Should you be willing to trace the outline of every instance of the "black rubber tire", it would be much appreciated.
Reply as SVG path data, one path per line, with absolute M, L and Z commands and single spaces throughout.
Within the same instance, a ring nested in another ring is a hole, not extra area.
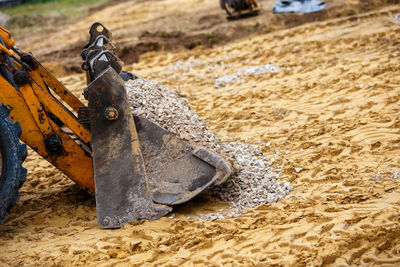
M 18 122 L 12 122 L 8 116 L 10 111 L 2 104 L 0 106 L 0 141 L 1 161 L 0 192 L 0 224 L 3 223 L 8 214 L 8 212 L 17 202 L 19 198 L 19 194 L 18 190 L 22 185 L 26 179 L 27 170 L 21 166 L 27 155 L 27 148 L 25 144 L 20 144 L 19 137 L 21 133 L 21 128 Z
M 220 0 L 220 4 L 221 8 L 225 10 L 227 15 L 231 17 L 234 12 L 234 8 L 230 6 L 232 5 L 231 4 L 229 0 Z

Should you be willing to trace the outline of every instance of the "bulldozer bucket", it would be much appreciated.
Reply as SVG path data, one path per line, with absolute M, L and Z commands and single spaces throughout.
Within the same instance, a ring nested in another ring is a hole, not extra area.
M 115 70 L 110 67 L 88 86 L 89 108 L 89 114 L 91 134 L 91 141 L 95 186 L 95 192 L 98 223 L 102 228 L 118 228 L 130 221 L 145 219 L 157 219 L 171 211 L 170 207 L 154 203 L 151 198 L 148 186 L 144 161 L 140 149 L 139 142 L 130 108 L 128 103 L 123 80 Z
M 218 184 L 226 180 L 231 173 L 229 168 L 222 158 L 204 148 L 197 148 L 188 142 L 178 138 L 157 124 L 143 117 L 133 117 L 128 101 L 124 83 L 113 67 L 109 67 L 88 85 L 89 114 L 91 135 L 91 142 L 95 182 L 97 214 L 99 225 L 104 228 L 117 228 L 130 221 L 146 219 L 153 220 L 165 215 L 173 209 L 169 206 L 186 202 L 214 183 Z
M 178 138 L 157 124 L 143 117 L 138 117 L 134 117 L 140 142 L 141 151 L 144 159 L 147 176 L 151 193 L 152 200 L 160 204 L 175 205 L 183 203 L 191 199 L 212 184 L 219 184 L 225 181 L 231 173 L 229 168 L 222 158 L 215 154 L 204 148 L 196 148 L 188 142 Z

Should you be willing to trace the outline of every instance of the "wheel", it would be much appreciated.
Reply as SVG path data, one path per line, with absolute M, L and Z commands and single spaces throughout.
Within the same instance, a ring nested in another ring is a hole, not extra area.
M 257 8 L 258 7 L 258 3 L 257 0 L 253 0 L 252 2 L 251 0 L 251 7 L 253 8 Z
M 21 133 L 21 128 L 18 122 L 13 122 L 8 118 L 9 111 L 2 103 L 0 106 L 0 174 L 1 172 L 0 181 L 0 223 L 3 222 L 8 214 L 9 209 L 15 205 L 19 198 L 19 194 L 18 190 L 26 179 L 27 170 L 21 166 L 27 155 L 27 149 L 25 144 L 20 144 L 19 137 Z
M 223 10 L 224 8 L 228 16 L 232 16 L 232 15 L 235 11 L 235 10 L 232 6 L 232 5 L 231 1 L 227 0 L 220 0 L 220 5 Z

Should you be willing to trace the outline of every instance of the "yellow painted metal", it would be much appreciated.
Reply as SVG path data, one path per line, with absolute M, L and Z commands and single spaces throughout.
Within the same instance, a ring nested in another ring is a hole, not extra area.
M 75 182 L 93 192 L 95 191 L 93 174 L 92 159 L 89 153 L 85 151 L 82 147 L 49 118 L 43 108 L 42 103 L 45 107 L 45 110 L 55 111 L 60 110 L 53 106 L 60 106 L 57 101 L 52 102 L 48 99 L 43 103 L 37 98 L 35 93 L 40 92 L 46 93 L 36 84 L 21 86 L 19 92 L 0 75 L 0 97 L 5 105 L 10 108 L 10 120 L 19 122 L 22 129 L 22 133 L 20 139 L 37 152 L 48 161 L 64 173 Z M 58 153 L 49 153 L 45 145 L 45 139 L 47 134 L 53 132 L 61 138 L 62 144 L 62 151 Z M 58 115 L 68 116 L 68 119 L 59 117 L 62 121 L 75 120 L 76 118 L 71 118 L 69 114 L 63 110 L 64 113 L 60 112 Z M 47 98 L 39 93 L 42 98 Z
M 21 93 L 18 91 L 10 84 L 0 75 L 0 94 L 4 104 L 10 108 L 10 112 L 9 116 L 12 121 L 18 121 L 22 129 L 20 139 L 34 150 L 42 155 L 46 155 L 47 151 L 44 142 L 44 138 L 31 113 L 29 108 L 24 99 Z
M 89 153 L 85 152 L 79 144 L 74 141 L 68 134 L 64 132 L 52 121 L 50 121 L 57 134 L 62 140 L 63 151 L 60 153 L 50 154 L 46 159 L 56 167 L 64 173 L 72 180 L 92 192 L 95 192 L 94 177 L 93 170 L 92 159 Z
M 63 100 L 76 112 L 78 112 L 79 108 L 84 106 L 84 104 L 71 92 L 60 82 L 42 66 L 39 62 L 35 61 L 37 65 L 38 71 L 46 85 L 51 88 L 54 92 L 58 94 L 62 100 Z
M 61 104 L 58 100 L 48 93 L 44 83 L 41 78 L 40 74 L 36 70 L 28 72 L 30 76 L 36 83 L 32 83 L 32 87 L 37 97 L 40 102 L 46 109 L 52 113 L 58 118 L 72 131 L 83 141 L 86 143 L 90 143 L 90 133 L 79 122 L 75 115 L 73 114 L 63 106 Z
M 12 51 L 8 49 L 0 43 L 0 52 L 4 52 L 5 53 L 9 56 L 12 56 L 13 54 L 13 52 Z
M 11 32 L 10 32 L 1 26 L 0 27 L 0 36 L 3 40 L 7 49 L 11 49 L 15 44 L 15 42 L 12 38 L 11 36 Z
M 31 114 L 37 125 L 41 133 L 45 139 L 50 136 L 54 134 L 54 130 L 50 124 L 49 119 L 43 107 L 39 101 L 34 93 L 32 88 L 30 84 L 25 84 L 24 86 L 20 86 L 19 89 L 21 94 L 24 99 L 26 104 L 27 104 Z M 47 157 L 48 152 L 43 150 L 43 156 Z

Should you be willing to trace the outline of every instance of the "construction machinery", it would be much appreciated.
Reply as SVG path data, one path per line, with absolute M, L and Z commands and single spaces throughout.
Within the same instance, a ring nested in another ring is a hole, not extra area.
M 235 19 L 246 16 L 251 16 L 256 15 L 260 12 L 261 8 L 259 5 L 257 0 L 220 0 L 220 7 L 226 11 L 227 15 L 227 19 L 230 20 Z
M 87 106 L 65 87 L 52 75 L 29 53 L 22 52 L 15 44 L 10 32 L 0 26 L 0 162 L 1 166 L 0 189 L 0 223 L 4 221 L 11 207 L 16 204 L 19 197 L 18 189 L 26 179 L 26 170 L 21 166 L 27 154 L 26 144 L 80 186 L 95 194 L 98 223 L 101 228 L 118 228 L 130 221 L 158 219 L 171 211 L 173 206 L 188 201 L 212 184 L 220 184 L 226 180 L 231 173 L 230 167 L 223 158 L 203 147 L 197 147 L 189 142 L 179 138 L 145 117 L 133 116 L 128 100 L 125 85 L 126 80 L 135 78 L 134 75 L 122 71 L 122 63 L 115 53 L 115 47 L 111 41 L 111 32 L 100 23 L 94 23 L 90 29 L 90 40 L 81 53 L 83 61 L 82 68 L 86 71 L 87 85 L 83 93 L 88 102 Z

